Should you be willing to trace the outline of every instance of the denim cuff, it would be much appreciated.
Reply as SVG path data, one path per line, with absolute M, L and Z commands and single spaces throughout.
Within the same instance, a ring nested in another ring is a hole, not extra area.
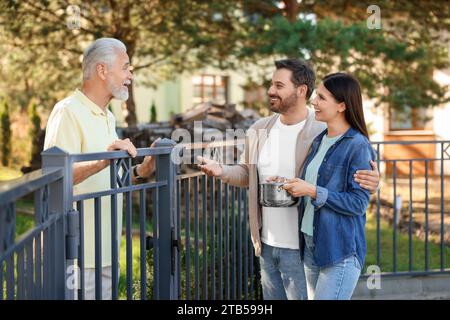
M 318 186 L 316 186 L 316 199 L 311 199 L 311 204 L 317 209 L 321 207 L 326 203 L 328 196 L 328 189 Z

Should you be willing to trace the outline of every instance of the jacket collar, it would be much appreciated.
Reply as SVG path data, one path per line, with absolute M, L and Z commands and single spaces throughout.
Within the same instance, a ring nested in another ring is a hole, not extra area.
M 344 138 L 352 138 L 356 136 L 359 132 L 359 131 L 351 127 L 343 134 L 343 135 L 339 140 L 343 139 Z M 324 135 L 325 135 L 328 133 L 328 129 L 325 129 L 322 133 L 318 135 L 316 139 L 317 141 L 321 141 Z

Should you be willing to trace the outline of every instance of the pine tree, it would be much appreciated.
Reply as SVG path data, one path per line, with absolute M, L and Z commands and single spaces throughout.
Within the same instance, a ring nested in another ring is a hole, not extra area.
M 150 113 L 150 123 L 157 122 L 157 112 L 155 104 L 155 102 L 153 101 L 151 106 Z

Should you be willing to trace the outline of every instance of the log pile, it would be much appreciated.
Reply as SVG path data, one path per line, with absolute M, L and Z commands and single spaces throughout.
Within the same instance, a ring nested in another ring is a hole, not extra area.
M 212 102 L 207 102 L 190 109 L 183 113 L 174 115 L 169 121 L 164 122 L 141 124 L 135 127 L 123 128 L 118 129 L 119 138 L 129 138 L 134 143 L 136 147 L 141 148 L 147 147 L 159 137 L 164 138 L 171 138 L 172 132 L 176 129 L 180 128 L 187 129 L 193 136 L 194 132 L 194 125 L 196 121 L 201 121 L 202 134 L 206 134 L 211 129 L 216 129 L 225 133 L 226 129 L 240 129 L 247 130 L 254 122 L 260 118 L 257 112 L 251 109 L 246 109 L 242 111 L 238 111 L 235 104 L 216 104 Z

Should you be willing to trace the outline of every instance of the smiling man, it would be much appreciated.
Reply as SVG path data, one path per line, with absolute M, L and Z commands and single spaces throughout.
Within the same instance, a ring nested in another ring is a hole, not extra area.
M 110 101 L 114 98 L 125 101 L 129 97 L 128 88 L 133 78 L 130 68 L 130 62 L 125 46 L 121 41 L 111 38 L 102 38 L 95 41 L 85 50 L 82 63 L 83 75 L 83 82 L 81 90 L 77 90 L 70 96 L 57 103 L 52 111 L 47 124 L 44 149 L 56 146 L 71 154 L 100 152 L 116 150 L 125 150 L 133 157 L 137 156 L 137 150 L 129 139 L 119 140 L 116 131 L 116 122 L 114 116 L 107 108 Z M 109 160 L 100 160 L 76 163 L 73 168 L 74 195 L 102 191 L 110 188 Z M 94 299 L 95 295 L 94 200 L 85 200 L 84 208 L 85 295 L 85 299 Z M 101 201 L 102 285 L 102 299 L 111 299 L 112 288 L 111 273 L 111 202 L 110 197 L 102 197 Z M 145 156 L 144 162 L 133 169 L 134 176 L 147 177 L 154 171 L 154 158 Z M 117 197 L 118 231 L 118 240 L 121 236 L 122 208 L 122 197 L 120 193 Z
M 256 256 L 260 256 L 262 286 L 264 299 L 306 299 L 307 295 L 304 269 L 300 254 L 303 239 L 300 235 L 298 213 L 297 207 L 280 208 L 276 207 L 262 207 L 258 200 L 258 184 L 272 177 L 294 178 L 300 176 L 306 156 L 315 137 L 325 129 L 325 124 L 315 120 L 314 111 L 306 107 L 314 89 L 315 73 L 307 63 L 297 59 L 286 59 L 275 62 L 276 69 L 273 74 L 271 85 L 268 91 L 270 109 L 275 114 L 257 121 L 247 132 L 245 151 L 239 165 L 231 166 L 222 165 L 212 160 L 200 158 L 202 171 L 211 176 L 221 177 L 224 183 L 236 186 L 249 188 L 249 215 L 251 234 Z M 368 170 L 360 171 L 355 179 L 363 187 L 374 193 L 378 185 L 379 174 L 374 162 L 372 171 Z

